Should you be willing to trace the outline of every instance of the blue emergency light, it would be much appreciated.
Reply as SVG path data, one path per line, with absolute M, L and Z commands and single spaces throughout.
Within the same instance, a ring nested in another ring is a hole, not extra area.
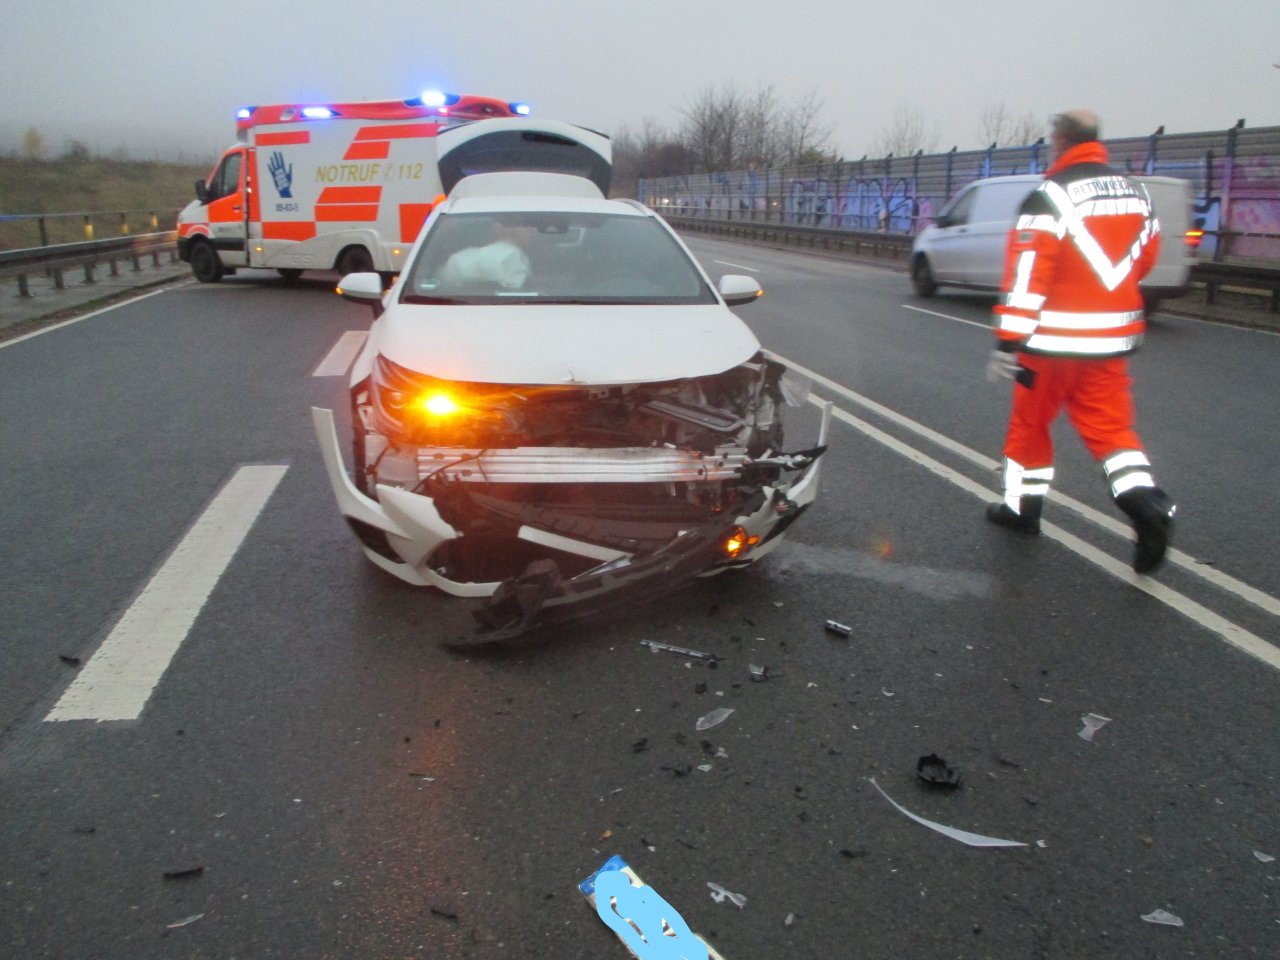
M 517 102 L 509 103 L 509 107 L 513 113 L 519 116 L 529 116 L 531 113 L 531 108 L 527 103 Z
M 308 119 L 327 119 L 334 117 L 334 112 L 329 108 L 321 106 L 311 106 L 302 108 L 302 115 Z
M 236 116 L 237 119 L 248 119 L 252 116 L 253 108 L 242 108 L 237 111 Z

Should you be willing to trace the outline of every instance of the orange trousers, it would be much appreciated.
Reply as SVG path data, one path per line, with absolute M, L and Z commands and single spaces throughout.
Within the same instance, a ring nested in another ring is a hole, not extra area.
M 1052 466 L 1053 454 L 1050 426 L 1064 406 L 1070 420 L 1094 458 L 1100 461 L 1117 450 L 1142 450 L 1141 442 L 1134 428 L 1135 414 L 1126 359 L 1122 357 L 1099 359 L 1051 357 L 1020 353 L 1018 359 L 1024 370 L 1015 384 L 1011 414 L 1004 447 L 1004 456 L 1030 470 Z

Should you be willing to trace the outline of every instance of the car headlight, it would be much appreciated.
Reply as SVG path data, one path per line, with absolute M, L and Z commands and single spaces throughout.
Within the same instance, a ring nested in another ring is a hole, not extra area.
M 459 384 L 415 373 L 379 355 L 374 365 L 372 394 L 378 421 L 382 429 L 394 438 L 405 442 L 455 445 L 473 445 L 475 428 L 503 422 L 503 414 L 496 408 L 503 398 L 480 391 L 477 385 Z

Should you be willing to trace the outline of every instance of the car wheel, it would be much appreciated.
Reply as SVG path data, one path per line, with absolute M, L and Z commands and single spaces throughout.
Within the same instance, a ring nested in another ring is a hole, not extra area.
M 931 267 L 926 257 L 920 256 L 913 261 L 911 277 L 915 292 L 920 296 L 925 298 L 932 297 L 937 289 L 937 284 Z
M 371 255 L 364 247 L 355 246 L 344 249 L 336 261 L 336 270 L 343 276 L 353 273 L 372 272 L 374 267 Z
M 291 283 L 297 281 L 303 273 L 303 269 L 293 268 L 278 268 L 277 271 L 281 278 L 287 282 Z
M 198 281 L 204 283 L 216 283 L 222 278 L 224 271 L 221 261 L 213 247 L 208 242 L 200 242 L 193 245 L 191 251 L 191 265 L 193 274 Z

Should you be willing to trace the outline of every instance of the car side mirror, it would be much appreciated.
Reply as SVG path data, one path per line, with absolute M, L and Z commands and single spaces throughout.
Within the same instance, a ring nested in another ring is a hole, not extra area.
M 951 226 L 953 222 L 949 214 L 941 214 L 935 218 L 935 225 L 940 228 L 945 228 Z
M 755 278 L 744 275 L 723 275 L 719 281 L 718 290 L 727 305 L 734 306 L 749 303 L 754 301 L 763 295 L 763 290 Z
M 210 198 L 207 183 L 203 180 L 197 180 L 195 183 L 195 192 L 197 200 L 202 204 L 207 204 Z
M 336 292 L 346 300 L 367 305 L 372 308 L 375 319 L 384 312 L 382 278 L 377 272 L 362 272 L 348 274 L 339 281 Z

